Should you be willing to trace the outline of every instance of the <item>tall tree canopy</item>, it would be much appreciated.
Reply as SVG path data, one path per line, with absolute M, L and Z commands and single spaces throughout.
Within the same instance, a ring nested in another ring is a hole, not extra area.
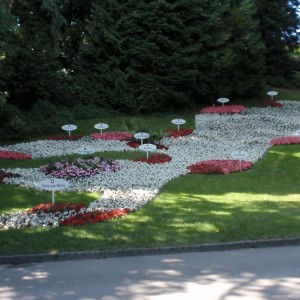
M 21 109 L 29 111 L 40 101 L 48 101 L 56 105 L 74 105 L 78 103 L 85 105 L 97 105 L 103 109 L 131 112 L 140 112 L 187 107 L 211 101 L 221 96 L 233 97 L 258 92 L 266 76 L 269 82 L 280 83 L 292 77 L 295 66 L 291 59 L 290 52 L 299 45 L 299 17 L 296 13 L 300 0 L 202 0 L 102 0 L 5 0 L 0 2 L 0 92 L 7 92 L 7 103 L 12 104 Z
M 104 107 L 109 106 L 117 110 L 132 111 L 151 111 L 159 109 L 184 107 L 214 99 L 221 94 L 229 96 L 233 94 L 241 95 L 258 88 L 262 81 L 261 75 L 264 68 L 264 48 L 257 23 L 254 19 L 255 10 L 248 0 L 231 7 L 230 1 L 225 1 L 221 6 L 219 1 L 202 1 L 200 6 L 198 0 L 158 1 L 144 1 L 130 0 L 123 4 L 109 1 L 93 7 L 91 17 L 87 22 L 83 41 L 77 63 L 76 81 L 80 96 L 86 102 L 98 102 Z
M 257 10 L 257 16 L 260 22 L 260 28 L 262 35 L 263 42 L 265 43 L 266 49 L 266 73 L 269 83 L 274 84 L 284 84 L 284 81 L 289 80 L 292 78 L 295 67 L 295 63 L 291 58 L 290 52 L 299 46 L 299 39 L 300 19 L 296 9 L 299 9 L 300 0 L 256 0 Z

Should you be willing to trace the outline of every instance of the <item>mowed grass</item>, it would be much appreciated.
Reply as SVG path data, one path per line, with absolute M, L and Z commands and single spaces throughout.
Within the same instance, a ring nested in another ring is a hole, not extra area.
M 300 150 L 300 145 L 274 146 L 251 170 L 227 175 L 188 175 L 169 182 L 155 199 L 141 209 L 122 218 L 102 223 L 77 227 L 40 228 L 16 230 L 0 230 L 0 254 L 4 255 L 72 251 L 116 249 L 211 243 L 268 238 L 291 237 L 300 235 L 300 174 L 299 170 Z M 23 208 L 33 199 L 51 197 L 48 193 L 41 193 L 16 187 L 0 185 L 1 209 L 10 211 L 16 207 Z M 58 198 L 80 201 L 93 201 L 98 195 L 83 193 L 59 193 Z

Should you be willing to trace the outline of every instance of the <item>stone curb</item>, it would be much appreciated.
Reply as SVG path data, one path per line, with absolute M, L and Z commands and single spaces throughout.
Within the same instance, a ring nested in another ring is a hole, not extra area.
M 65 252 L 52 254 L 48 253 L 42 254 L 25 255 L 5 256 L 0 256 L 0 264 L 10 264 L 14 265 L 19 264 L 37 263 L 46 262 L 55 262 L 60 261 L 90 259 L 100 259 L 118 257 L 126 257 L 152 255 L 171 254 L 180 253 L 197 252 L 220 251 L 239 249 L 286 246 L 291 246 L 300 245 L 300 237 L 295 238 L 281 239 L 272 239 L 262 240 L 230 242 L 222 243 L 208 244 L 184 246 L 172 246 L 168 247 L 146 248 L 125 249 L 113 250 L 93 251 L 71 252 Z

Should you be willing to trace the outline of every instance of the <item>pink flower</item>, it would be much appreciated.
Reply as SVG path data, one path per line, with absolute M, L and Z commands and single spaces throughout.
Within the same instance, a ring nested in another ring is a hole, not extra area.
M 225 105 L 223 106 L 212 106 L 204 108 L 199 112 L 205 113 L 220 114 L 232 114 L 244 112 L 245 108 L 243 105 Z
M 186 168 L 188 168 L 190 172 L 190 173 L 205 174 L 227 174 L 240 171 L 251 168 L 254 164 L 251 162 L 246 161 L 242 160 L 241 161 L 237 160 L 210 160 L 206 161 L 198 162 Z
M 104 133 L 93 133 L 92 132 L 91 137 L 95 139 L 108 140 L 118 140 L 122 141 L 127 140 L 131 140 L 133 135 L 127 132 L 106 132 Z

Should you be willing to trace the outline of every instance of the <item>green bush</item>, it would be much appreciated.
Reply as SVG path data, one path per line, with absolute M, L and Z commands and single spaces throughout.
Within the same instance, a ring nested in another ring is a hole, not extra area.
M 56 106 L 48 101 L 46 100 L 39 100 L 33 107 L 31 111 L 27 115 L 26 120 L 25 133 L 28 135 L 33 135 L 53 132 L 58 128 L 65 124 L 71 123 L 75 122 L 72 114 L 68 108 Z
M 0 93 L 0 135 L 8 139 L 16 138 L 22 134 L 25 123 L 25 117 L 23 113 L 15 106 L 10 104 L 7 104 L 6 100 L 7 94 L 5 93 Z

